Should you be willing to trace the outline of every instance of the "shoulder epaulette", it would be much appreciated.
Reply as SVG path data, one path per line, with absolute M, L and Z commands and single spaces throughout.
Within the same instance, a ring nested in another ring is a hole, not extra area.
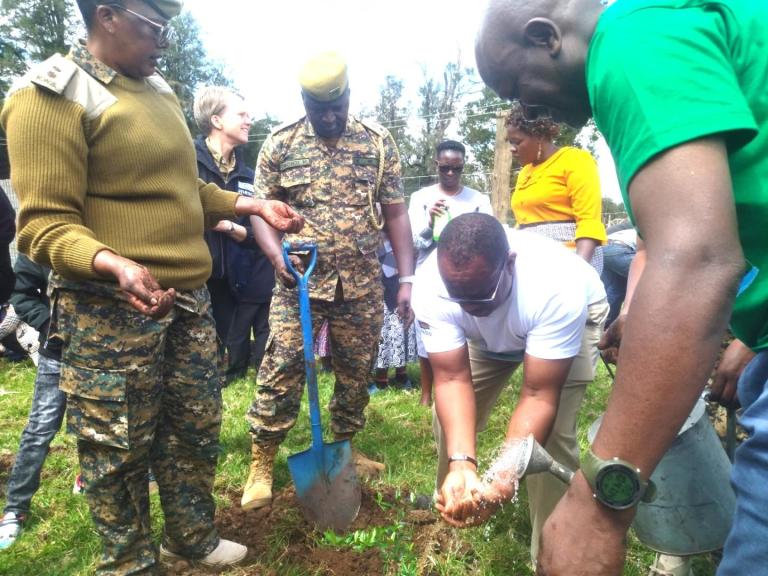
M 292 127 L 303 122 L 306 117 L 301 117 L 300 119 L 296 120 L 285 122 L 279 125 L 272 129 L 271 134 L 276 134 Z
M 387 132 L 386 128 L 374 121 L 369 119 L 360 119 L 356 119 L 368 130 L 383 138 L 386 136 Z
M 72 60 L 66 58 L 60 54 L 55 54 L 44 61 L 35 65 L 23 76 L 14 82 L 8 93 L 8 97 L 14 92 L 22 88 L 32 84 L 56 94 L 63 94 L 74 75 L 78 72 L 79 68 Z
M 116 97 L 112 94 L 99 82 L 69 58 L 57 54 L 35 66 L 24 76 L 17 81 L 9 92 L 8 96 L 19 89 L 32 85 L 65 98 L 82 106 L 88 119 L 92 120 L 117 101 Z

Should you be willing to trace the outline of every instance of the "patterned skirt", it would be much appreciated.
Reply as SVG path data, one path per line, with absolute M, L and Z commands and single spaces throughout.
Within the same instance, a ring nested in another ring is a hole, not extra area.
M 407 332 L 407 352 L 402 322 L 396 312 L 390 312 L 384 305 L 384 319 L 379 341 L 378 354 L 375 365 L 376 369 L 394 368 L 403 366 L 418 359 L 416 351 L 416 338 L 415 325 L 411 324 Z

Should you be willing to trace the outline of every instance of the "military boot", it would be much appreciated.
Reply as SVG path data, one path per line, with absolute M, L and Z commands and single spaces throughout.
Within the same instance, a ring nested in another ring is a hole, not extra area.
M 352 459 L 355 466 L 356 473 L 359 478 L 366 479 L 376 479 L 385 469 L 385 465 L 370 459 L 361 452 L 353 447 L 352 450 Z M 346 440 L 350 440 L 350 444 L 355 434 L 335 434 L 335 441 Z
M 256 509 L 270 504 L 272 499 L 272 484 L 274 460 L 279 444 L 263 445 L 252 444 L 252 459 L 249 476 L 245 485 L 241 502 L 241 507 L 245 510 Z

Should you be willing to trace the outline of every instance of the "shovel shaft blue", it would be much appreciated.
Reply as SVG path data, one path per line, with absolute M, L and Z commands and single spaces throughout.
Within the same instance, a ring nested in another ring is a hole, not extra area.
M 312 444 L 312 450 L 321 453 L 323 444 L 316 366 L 313 348 L 313 330 L 308 285 L 308 280 L 315 267 L 317 258 L 317 245 L 312 243 L 293 245 L 283 241 L 283 257 L 287 268 L 297 281 L 299 304 L 300 319 L 302 331 L 306 377 L 311 422 Z M 300 274 L 292 264 L 289 257 L 289 251 L 308 251 L 310 256 L 310 261 L 304 273 Z

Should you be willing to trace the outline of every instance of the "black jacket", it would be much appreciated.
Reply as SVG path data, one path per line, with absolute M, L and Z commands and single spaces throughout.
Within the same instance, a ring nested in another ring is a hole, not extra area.
M 205 231 L 205 238 L 212 256 L 213 264 L 211 279 L 227 279 L 231 290 L 238 301 L 249 302 L 265 302 L 270 299 L 275 283 L 274 269 L 255 241 L 248 216 L 243 216 L 237 222 L 248 230 L 248 237 L 241 243 L 236 243 L 225 234 L 211 231 Z M 236 167 L 225 184 L 216 164 L 206 145 L 204 137 L 198 136 L 195 141 L 199 177 L 206 182 L 212 182 L 224 189 L 248 196 L 253 196 L 254 170 L 247 166 L 242 147 L 235 148 Z
M 48 281 L 50 269 L 32 261 L 23 254 L 19 254 L 14 267 L 16 278 L 15 285 L 10 300 L 20 319 L 39 331 L 40 353 L 49 357 L 59 359 L 61 355 L 61 340 L 47 340 L 50 318 L 50 304 L 47 294 Z
M 10 252 L 9 247 L 14 238 L 16 230 L 15 225 L 15 212 L 8 198 L 0 186 L 0 304 L 6 303 L 13 289 L 14 281 L 14 275 L 11 263 Z

